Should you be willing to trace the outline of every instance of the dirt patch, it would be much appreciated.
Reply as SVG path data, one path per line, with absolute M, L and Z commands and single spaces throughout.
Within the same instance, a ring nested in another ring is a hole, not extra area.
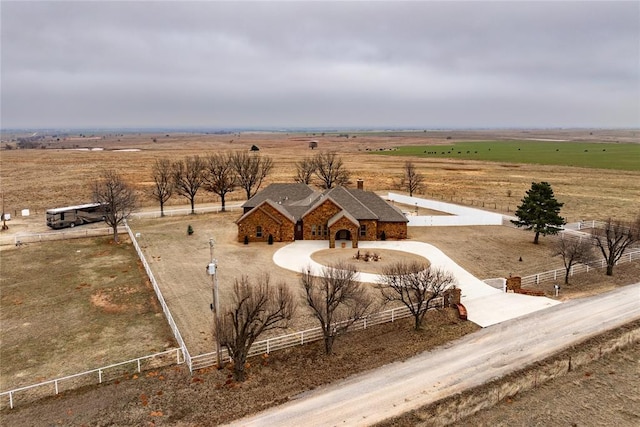
M 381 249 L 370 250 L 347 248 L 340 248 L 336 249 L 328 249 L 315 252 L 311 257 L 315 261 L 325 266 L 334 265 L 341 262 L 351 266 L 357 271 L 367 273 L 378 274 L 382 274 L 385 269 L 394 264 L 400 262 L 408 263 L 417 262 L 427 266 L 431 263 L 425 258 L 411 253 L 401 251 Z

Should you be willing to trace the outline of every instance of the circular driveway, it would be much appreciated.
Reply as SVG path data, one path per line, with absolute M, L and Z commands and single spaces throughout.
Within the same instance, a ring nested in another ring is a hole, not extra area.
M 485 283 L 462 268 L 436 247 L 427 243 L 407 240 L 399 241 L 365 241 L 359 242 L 359 249 L 378 249 L 395 250 L 413 253 L 428 259 L 432 266 L 446 270 L 453 274 L 457 280 L 457 285 L 462 291 L 462 302 L 468 310 L 468 319 L 483 327 L 498 323 L 555 305 L 560 302 L 544 297 L 537 297 L 511 293 L 505 293 Z M 314 252 L 328 248 L 328 241 L 303 241 L 299 240 L 285 246 L 277 251 L 273 257 L 274 263 L 283 268 L 298 272 L 308 269 L 315 275 L 321 274 L 322 265 L 312 260 L 311 256 Z M 379 281 L 379 275 L 367 273 L 358 273 L 358 280 L 368 283 L 375 283 Z M 334 250 L 340 251 L 341 247 Z

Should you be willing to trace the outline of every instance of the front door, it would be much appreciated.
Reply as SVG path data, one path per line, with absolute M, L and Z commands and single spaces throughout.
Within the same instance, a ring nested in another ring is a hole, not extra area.
M 298 221 L 295 226 L 295 230 L 294 237 L 295 240 L 303 240 L 303 226 L 302 221 Z
M 350 240 L 351 238 L 351 233 L 348 231 L 350 230 L 342 229 L 336 233 L 336 240 Z

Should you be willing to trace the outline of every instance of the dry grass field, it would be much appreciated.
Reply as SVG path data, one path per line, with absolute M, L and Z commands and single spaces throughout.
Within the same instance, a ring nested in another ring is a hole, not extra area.
M 247 150 L 254 144 L 260 147 L 260 153 L 274 158 L 274 170 L 267 183 L 291 181 L 296 160 L 316 153 L 308 148 L 308 140 L 319 140 L 319 150 L 337 150 L 343 157 L 354 178 L 364 178 L 366 189 L 380 191 L 391 189 L 400 176 L 405 158 L 368 154 L 372 150 L 388 149 L 401 145 L 432 143 L 493 138 L 553 138 L 608 142 L 639 142 L 636 131 L 518 131 L 485 133 L 461 131 L 387 134 L 359 133 L 347 138 L 329 135 L 243 133 L 224 135 L 175 134 L 167 135 L 130 134 L 51 141 L 48 149 L 1 151 L 1 179 L 6 211 L 15 216 L 1 239 L 11 242 L 11 233 L 44 230 L 44 209 L 91 200 L 90 185 L 104 167 L 116 169 L 135 185 L 145 210 L 158 209 L 148 195 L 152 163 L 159 158 L 179 159 L 188 155 L 205 155 L 222 150 Z M 374 331 L 368 331 L 359 338 L 349 338 L 350 346 L 341 346 L 336 357 L 324 360 L 314 346 L 286 351 L 253 370 L 248 385 L 226 386 L 226 372 L 206 371 L 195 378 L 188 378 L 182 368 L 166 370 L 160 375 L 166 383 L 158 382 L 158 375 L 67 394 L 63 402 L 50 398 L 29 408 L 2 414 L 2 422 L 27 426 L 33 414 L 49 413 L 48 422 L 68 425 L 110 423 L 129 425 L 151 422 L 158 425 L 195 425 L 226 420 L 279 402 L 273 396 L 291 396 L 318 385 L 428 348 L 409 345 L 403 351 L 386 348 L 392 335 L 400 340 L 421 341 L 395 324 Z M 272 254 L 283 245 L 237 244 L 235 224 L 239 211 L 226 213 L 130 220 L 131 228 L 142 235 L 139 240 L 192 355 L 212 351 L 211 328 L 211 282 L 204 269 L 210 258 L 209 238 L 215 238 L 214 256 L 218 259 L 222 300 L 229 299 L 231 284 L 241 273 L 254 277 L 264 272 L 297 288 L 297 274 L 272 265 Z M 533 180 L 550 182 L 558 199 L 565 203 L 562 213 L 570 222 L 583 219 L 632 218 L 638 213 L 640 202 L 640 173 L 567 167 L 421 159 L 413 159 L 427 179 L 426 196 L 476 206 L 503 213 L 512 212 Z M 480 278 L 526 275 L 561 267 L 561 260 L 549 257 L 552 237 L 541 237 L 541 245 L 532 245 L 533 234 L 509 227 L 454 227 L 409 229 L 409 238 L 433 243 L 463 267 Z M 576 276 L 561 297 L 579 296 L 638 281 L 640 267 L 637 262 L 617 267 L 614 277 Z M 41 243 L 1 251 L 3 331 L 5 304 L 12 304 L 4 286 L 20 283 L 21 278 L 5 279 L 5 268 L 36 277 L 48 277 L 43 269 L 31 273 L 24 260 L 37 257 Z M 448 317 L 433 319 L 438 331 L 450 324 L 455 332 L 442 334 L 446 340 L 473 330 L 473 325 L 463 327 Z M 117 280 L 93 264 L 91 286 L 69 291 L 90 298 L 99 276 Z M 324 262 L 351 259 L 353 254 L 347 250 L 320 256 Z M 166 329 L 147 332 L 161 341 L 148 343 L 149 350 L 167 342 Z M 19 341 L 9 346 L 2 335 L 2 365 L 19 363 L 5 358 L 5 350 L 25 345 Z M 292 331 L 313 324 L 303 309 Z M 198 197 L 198 204 L 218 203 L 216 196 L 202 192 Z M 55 340 L 72 345 L 74 339 L 54 330 Z M 215 415 L 205 408 L 227 406 L 228 413 Z M 175 195 L 168 205 L 184 205 L 186 200 Z M 226 203 L 243 200 L 241 192 L 234 192 Z M 20 209 L 29 208 L 35 215 L 20 219 Z M 133 329 L 111 335 L 140 336 Z M 114 248 L 135 255 L 127 244 Z M 152 300 L 153 295 L 147 288 L 140 298 Z M 73 150 L 82 147 L 106 149 L 97 151 Z M 188 224 L 196 231 L 191 237 L 186 234 Z M 44 305 L 43 300 L 34 299 L 35 308 Z M 135 280 L 117 286 L 126 290 Z M 338 371 L 335 377 L 325 375 L 332 369 Z M 377 357 L 361 359 L 366 352 Z M 20 254 L 16 261 L 10 261 L 13 254 Z M 118 267 L 118 278 L 126 269 Z M 398 254 L 384 254 L 385 260 Z
M 2 250 L 0 269 L 0 360 L 0 391 L 15 388 L 163 351 L 176 346 L 171 332 L 138 259 L 130 243 L 113 244 L 110 238 L 100 237 L 28 244 L 14 249 Z
M 216 151 L 247 150 L 254 144 L 260 148 L 260 153 L 274 158 L 274 170 L 267 182 L 288 182 L 292 180 L 296 161 L 315 152 L 308 148 L 308 142 L 313 139 L 318 141 L 318 150 L 335 150 L 342 155 L 353 179 L 362 177 L 368 190 L 391 190 L 401 174 L 403 162 L 408 158 L 369 154 L 369 151 L 382 150 L 404 145 L 420 145 L 482 139 L 549 138 L 584 141 L 617 142 L 640 142 L 638 131 L 523 131 L 463 131 L 441 132 L 357 133 L 346 138 L 331 134 L 247 133 L 220 135 L 204 134 L 142 134 L 106 135 L 93 139 L 79 137 L 47 142 L 48 149 L 14 150 L 0 151 L 2 167 L 0 174 L 7 212 L 15 214 L 25 207 L 41 214 L 45 208 L 74 204 L 91 199 L 90 186 L 102 169 L 116 169 L 135 185 L 145 206 L 155 206 L 147 194 L 151 185 L 151 166 L 157 158 L 179 159 L 194 154 L 205 156 Z M 415 163 L 426 178 L 425 194 L 435 198 L 483 206 L 500 211 L 513 210 L 533 181 L 550 181 L 558 200 L 565 203 L 562 213 L 570 222 L 586 219 L 600 219 L 609 215 L 622 218 L 634 218 L 640 204 L 640 172 L 597 170 L 571 167 L 414 158 Z M 218 197 L 203 191 L 198 195 L 199 203 L 216 202 Z M 242 192 L 230 193 L 229 200 L 242 200 Z M 184 204 L 186 199 L 175 196 L 169 204 Z M 100 151 L 80 151 L 74 148 L 105 148 Z

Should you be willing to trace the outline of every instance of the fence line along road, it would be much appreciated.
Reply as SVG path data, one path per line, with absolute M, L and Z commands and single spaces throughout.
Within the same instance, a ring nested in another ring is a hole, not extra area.
M 95 237 L 109 235 L 113 233 L 113 229 L 108 227 L 96 228 L 89 228 L 79 229 L 75 228 L 66 229 L 62 231 L 50 231 L 38 233 L 19 233 L 10 238 L 12 240 L 3 239 L 1 244 L 12 244 L 18 246 L 29 243 L 35 243 L 49 241 L 64 240 L 78 238 Z
M 310 329 L 255 342 L 251 347 L 248 356 L 250 357 L 265 354 L 269 354 L 271 352 L 320 340 L 324 338 L 322 328 L 316 327 Z M 405 306 L 396 308 L 376 313 L 375 313 L 358 320 L 350 327 L 349 331 L 363 330 L 368 327 L 390 322 L 411 316 L 411 311 Z M 196 370 L 216 365 L 216 352 L 213 352 L 191 357 L 192 366 L 192 370 Z M 442 307 L 444 301 L 441 297 L 433 300 L 429 304 L 429 310 Z M 230 360 L 228 353 L 226 349 L 221 351 L 222 360 Z
M 559 278 L 563 280 L 566 273 L 566 268 L 557 269 L 548 271 L 527 276 L 521 278 L 521 284 L 524 286 L 538 284 L 542 282 L 553 281 L 557 281 Z M 569 274 L 570 277 L 576 274 L 599 268 L 603 268 L 607 265 L 606 260 L 603 259 L 583 264 L 576 264 L 571 267 Z M 616 265 L 640 259 L 640 250 L 625 253 L 618 261 Z
M 6 403 L 3 397 L 8 397 L 9 408 L 13 409 L 15 405 L 15 398 L 18 393 L 24 395 L 25 401 L 36 399 L 54 394 L 56 395 L 60 393 L 63 385 L 67 385 L 66 390 L 77 388 L 84 385 L 99 384 L 110 379 L 121 377 L 131 372 L 131 369 L 125 369 L 126 365 L 135 365 L 135 372 L 139 373 L 143 370 L 152 369 L 170 365 L 183 363 L 180 348 L 176 348 L 159 353 L 149 355 L 71 375 L 50 380 L 35 384 L 14 389 L 0 393 L 0 397 L 3 398 L 0 402 L 0 408 L 6 407 Z
M 131 217 L 136 218 L 159 218 L 162 213 L 158 210 L 150 211 L 135 212 L 131 214 Z M 164 216 L 182 216 L 191 214 L 191 208 L 180 208 L 178 209 L 164 209 Z M 221 206 L 208 206 L 204 207 L 198 207 L 194 208 L 195 214 L 208 213 L 218 213 L 222 211 Z M 225 211 L 232 211 L 241 210 L 241 204 L 225 205 Z

